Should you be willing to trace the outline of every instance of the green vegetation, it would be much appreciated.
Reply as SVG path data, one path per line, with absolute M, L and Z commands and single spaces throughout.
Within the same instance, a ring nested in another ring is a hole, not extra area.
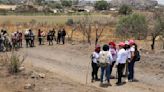
M 124 15 L 128 15 L 132 13 L 132 8 L 130 6 L 126 5 L 122 5 L 119 10 L 119 13 Z
M 67 7 L 71 7 L 72 5 L 72 0 L 61 0 L 61 2 L 62 6 Z
M 96 9 L 99 10 L 106 10 L 110 7 L 109 6 L 108 2 L 104 0 L 99 0 L 101 1 L 96 1 L 95 6 Z
M 120 36 L 127 37 L 135 37 L 137 39 L 145 38 L 147 35 L 148 27 L 148 23 L 147 25 L 146 18 L 142 15 L 136 14 L 132 14 L 130 15 L 121 17 L 118 23 L 117 24 L 116 34 Z

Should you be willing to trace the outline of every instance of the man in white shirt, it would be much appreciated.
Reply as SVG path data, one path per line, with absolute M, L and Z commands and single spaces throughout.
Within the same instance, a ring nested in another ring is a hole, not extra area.
M 121 80 L 123 76 L 123 69 L 124 69 L 127 58 L 127 54 L 124 48 L 125 44 L 124 42 L 120 42 L 119 45 L 119 51 L 118 51 L 116 63 L 118 75 L 118 82 L 115 84 L 120 85 L 122 84 L 122 80 Z

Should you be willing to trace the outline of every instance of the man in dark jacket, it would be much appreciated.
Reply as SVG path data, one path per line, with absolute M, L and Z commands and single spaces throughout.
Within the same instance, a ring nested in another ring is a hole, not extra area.
M 57 44 L 60 44 L 61 36 L 61 30 L 59 28 L 57 39 Z
M 63 44 L 65 44 L 65 40 L 66 32 L 64 28 L 63 27 L 61 34 L 61 36 Z

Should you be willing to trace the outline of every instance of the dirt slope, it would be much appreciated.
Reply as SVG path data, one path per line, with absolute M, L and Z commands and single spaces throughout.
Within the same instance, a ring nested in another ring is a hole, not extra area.
M 90 60 L 89 58 L 91 50 L 86 46 L 76 45 L 57 45 L 50 47 L 44 46 L 40 46 L 40 47 L 25 49 L 21 51 L 24 52 L 28 54 L 28 59 L 25 61 L 30 62 L 35 66 L 44 68 L 49 70 L 50 71 L 60 75 L 67 79 L 70 79 L 75 81 L 86 85 L 86 76 Z M 108 91 L 111 92 L 122 92 L 124 89 L 124 92 L 164 92 L 164 86 L 163 81 L 164 83 L 164 78 L 159 77 L 160 73 L 161 72 L 157 72 L 159 75 L 156 74 L 156 73 L 151 72 L 151 68 L 143 68 L 146 67 L 150 67 L 148 66 L 140 66 L 143 64 L 139 63 L 141 64 L 137 64 L 136 74 L 137 80 L 138 78 L 140 82 L 134 83 L 128 83 L 125 85 L 119 87 L 115 86 L 115 84 L 116 80 L 112 80 L 112 87 L 104 88 L 103 89 Z M 99 88 L 99 82 L 98 82 L 91 84 L 90 81 L 90 71 L 88 77 L 89 77 L 87 81 L 87 85 L 91 85 L 96 87 Z M 89 65 L 89 72 L 91 68 Z M 112 75 L 115 75 L 115 71 L 114 74 Z

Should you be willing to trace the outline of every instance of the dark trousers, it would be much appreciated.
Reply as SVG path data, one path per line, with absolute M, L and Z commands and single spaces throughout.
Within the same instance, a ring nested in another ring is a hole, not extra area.
M 57 37 L 57 44 L 60 44 L 61 37 Z
M 39 45 L 42 45 L 42 38 L 37 39 L 39 40 Z
M 29 44 L 29 39 L 26 39 L 26 47 L 28 47 L 30 43 Z
M 98 79 L 98 70 L 99 68 L 97 64 L 92 62 L 92 80 L 97 79 Z
M 118 83 L 121 83 L 122 81 L 123 74 L 123 70 L 125 66 L 125 64 L 118 64 L 117 68 L 118 76 Z
M 113 67 L 116 61 L 113 61 L 111 66 L 110 69 L 110 76 L 112 73 Z
M 133 59 L 128 65 L 128 69 L 129 73 L 128 76 L 128 80 L 133 80 L 134 78 L 134 69 L 135 61 Z
M 65 36 L 60 37 L 62 38 L 62 41 L 64 45 L 65 43 Z
M 49 40 L 48 43 L 49 41 L 49 45 L 53 45 L 53 40 Z

